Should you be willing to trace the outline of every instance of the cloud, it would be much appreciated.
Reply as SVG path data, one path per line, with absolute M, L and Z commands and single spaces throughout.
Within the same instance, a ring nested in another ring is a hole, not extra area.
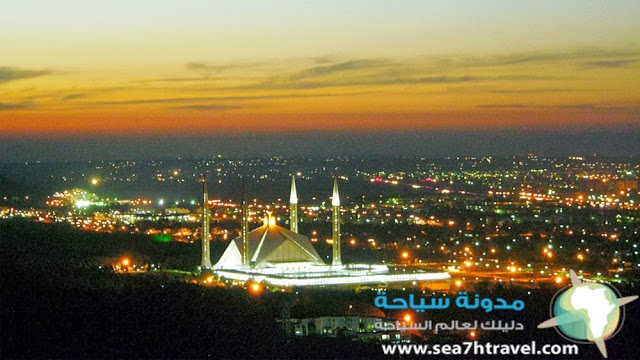
M 61 99 L 62 101 L 66 101 L 71 100 L 83 98 L 87 97 L 89 95 L 82 93 L 74 93 L 76 94 L 71 94 L 63 96 Z
M 569 104 L 565 105 L 559 105 L 554 107 L 560 109 L 580 110 L 591 110 L 596 109 L 596 105 L 592 104 Z
M 128 100 L 105 101 L 93 103 L 99 105 L 129 105 L 152 104 L 164 104 L 187 103 L 192 102 L 209 101 L 214 100 L 217 98 L 207 97 L 191 97 L 187 98 L 152 98 L 148 99 Z
M 352 80 L 348 79 L 344 80 L 342 79 L 330 80 L 322 82 L 289 82 L 266 84 L 261 88 L 282 89 L 312 89 L 328 87 L 341 87 L 362 86 L 367 85 L 371 86 L 382 85 L 398 85 L 405 84 L 409 85 L 426 84 L 442 84 L 461 83 L 479 81 L 481 77 L 465 76 L 459 76 L 455 77 L 447 76 L 434 76 L 432 77 L 400 78 L 368 77 L 364 77 Z
M 0 67 L 0 84 L 12 81 L 31 78 L 46 75 L 53 72 L 49 70 L 29 70 L 19 69 L 11 67 Z
M 217 74 L 225 71 L 234 70 L 241 70 L 245 71 L 249 69 L 253 69 L 267 67 L 274 65 L 273 63 L 266 61 L 262 61 L 258 62 L 240 62 L 217 64 L 209 64 L 201 62 L 189 62 L 185 64 L 185 69 L 189 71 L 196 72 L 204 76 L 209 76 L 213 73 Z
M 515 104 L 488 104 L 478 105 L 477 108 L 490 109 L 562 109 L 585 110 L 591 110 L 596 108 L 596 105 L 592 104 L 574 104 L 552 105 L 546 105 L 524 104 L 517 103 Z
M 215 80 L 222 80 L 226 78 L 219 77 L 221 78 L 201 77 L 173 77 L 171 78 L 160 78 L 156 79 L 138 80 L 134 82 L 139 83 L 145 83 L 166 82 L 197 82 Z
M 623 60 L 612 60 L 598 61 L 588 62 L 585 64 L 587 67 L 610 68 L 618 68 L 627 66 L 638 61 L 637 59 L 625 59 Z
M 186 70 L 198 72 L 209 79 L 212 73 L 218 74 L 217 80 L 239 80 L 238 75 L 244 75 L 243 84 L 232 86 L 219 86 L 220 90 L 251 90 L 256 91 L 317 89 L 334 87 L 457 84 L 489 82 L 566 80 L 579 76 L 579 73 L 551 73 L 547 76 L 530 76 L 532 66 L 555 68 L 558 63 L 582 68 L 586 63 L 593 67 L 617 67 L 626 66 L 640 59 L 640 49 L 606 50 L 595 48 L 585 48 L 562 51 L 539 51 L 515 53 L 493 56 L 424 56 L 408 58 L 357 58 L 317 57 L 286 59 L 276 61 L 211 64 L 200 62 L 190 62 L 185 65 Z M 177 78 L 166 80 L 184 81 L 192 81 L 191 78 Z M 500 75 L 501 68 L 505 68 L 504 73 Z M 234 70 L 232 77 L 229 70 Z
M 449 56 L 432 58 L 432 63 L 435 68 L 442 70 L 457 68 L 478 67 L 497 67 L 526 64 L 552 62 L 557 63 L 588 60 L 596 66 L 625 66 L 627 61 L 633 62 L 638 60 L 629 60 L 628 57 L 636 57 L 640 56 L 640 49 L 622 50 L 606 50 L 595 48 L 587 48 L 564 51 L 543 51 L 516 53 L 495 56 L 479 57 Z M 621 58 L 619 61 L 614 58 Z
M 95 105 L 126 105 L 149 104 L 168 104 L 191 103 L 195 103 L 221 101 L 250 101 L 274 99 L 321 97 L 346 96 L 358 95 L 372 93 L 369 91 L 360 91 L 362 92 L 343 93 L 339 94 L 333 93 L 303 94 L 296 93 L 290 94 L 266 95 L 238 96 L 208 97 L 193 97 L 171 98 L 156 98 L 132 100 L 108 101 L 92 103 Z M 183 108 L 190 105 L 180 106 Z
M 31 104 L 27 103 L 0 103 L 0 111 L 21 110 L 34 108 L 35 107 Z
M 608 111 L 627 111 L 636 112 L 640 109 L 640 105 L 609 106 L 606 106 L 594 104 L 572 104 L 550 105 L 522 104 L 518 102 L 513 104 L 486 104 L 478 105 L 477 108 L 486 109 L 519 109 L 560 110 L 578 110 L 589 111 L 593 110 Z
M 571 88 L 506 88 L 500 88 L 493 86 L 487 86 L 481 85 L 478 86 L 449 87 L 446 92 L 450 93 L 481 93 L 485 94 L 489 93 L 496 94 L 544 94 L 549 93 L 572 92 L 579 92 L 584 91 L 583 89 Z
M 566 80 L 592 81 L 585 67 L 604 68 L 625 67 L 640 61 L 640 50 L 609 51 L 591 48 L 566 51 L 544 51 L 506 54 L 497 56 L 424 56 L 407 58 L 381 57 L 342 58 L 334 56 L 295 58 L 251 62 L 245 61 L 218 63 L 195 61 L 185 63 L 176 73 L 154 79 L 139 79 L 111 89 L 118 95 L 106 97 L 101 96 L 109 88 L 73 88 L 60 93 L 44 94 L 52 98 L 43 98 L 42 104 L 68 100 L 70 105 L 112 105 L 161 104 L 181 109 L 220 110 L 228 109 L 229 103 L 244 105 L 248 102 L 273 99 L 334 96 L 343 97 L 365 93 L 392 91 L 399 92 L 517 94 L 546 93 L 591 91 L 589 87 L 575 88 Z M 0 66 L 0 83 L 49 74 L 49 70 L 31 70 Z M 496 105 L 487 103 L 479 108 L 525 108 L 527 104 Z M 592 109 L 583 104 L 566 105 L 568 109 Z M 182 97 L 154 97 L 161 93 L 181 95 Z M 38 100 L 22 97 L 22 101 L 39 103 Z M 32 105 L 12 104 L 18 108 L 26 108 Z M 91 97 L 91 101 L 72 101 Z M 157 90 L 168 88 L 174 91 L 161 92 Z M 564 71 L 571 66 L 577 71 Z M 136 98 L 127 95 L 136 92 Z M 105 100 L 93 102 L 93 98 Z
M 211 65 L 203 63 L 197 62 L 190 62 L 185 64 L 185 69 L 190 72 L 194 72 L 198 74 L 201 79 L 207 80 L 215 73 L 217 74 L 226 70 L 231 69 L 238 65 L 232 64 L 225 64 Z M 185 79 L 192 79 L 190 78 L 183 77 L 179 78 L 174 78 L 168 80 L 170 81 L 185 81 Z
M 481 104 L 483 105 L 479 105 L 476 107 L 483 109 L 525 109 L 534 107 L 532 105 L 518 104 Z
M 243 107 L 238 105 L 220 104 L 199 104 L 197 105 L 189 105 L 174 107 L 174 109 L 192 110 L 209 111 L 216 110 L 216 111 L 236 109 L 242 108 Z
M 319 79 L 316 81 L 285 81 L 277 78 L 271 79 L 261 84 L 251 85 L 244 87 L 244 89 L 261 90 L 284 89 L 313 89 L 333 87 L 374 86 L 403 85 L 453 84 L 505 81 L 555 80 L 555 77 L 523 75 L 478 76 L 467 75 L 457 76 L 437 75 L 439 76 L 404 76 L 400 77 L 388 75 L 381 73 L 373 73 L 350 77 L 343 77 L 323 79 Z
M 187 70 L 193 71 L 210 70 L 213 68 L 209 65 L 204 64 L 202 63 L 194 62 L 190 62 L 184 65 Z
M 377 69 L 394 64 L 391 61 L 386 59 L 359 59 L 357 60 L 353 60 L 341 62 L 335 64 L 318 66 L 294 74 L 289 77 L 292 80 L 296 80 L 309 78 L 337 73 L 352 71 L 375 68 Z

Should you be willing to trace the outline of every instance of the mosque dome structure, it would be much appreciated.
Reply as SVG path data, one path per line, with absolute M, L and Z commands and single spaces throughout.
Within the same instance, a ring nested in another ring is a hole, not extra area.
M 341 260 L 340 211 L 341 207 L 339 196 L 337 179 L 334 179 L 332 199 L 332 258 L 329 265 L 323 261 L 308 237 L 298 233 L 298 217 L 297 196 L 294 177 L 292 179 L 289 211 L 290 223 L 290 230 L 277 225 L 275 216 L 268 212 L 261 226 L 249 232 L 248 215 L 248 207 L 244 198 L 244 185 L 241 213 L 241 235 L 231 241 L 216 264 L 212 266 L 201 266 L 202 269 L 210 269 L 217 275 L 223 278 L 238 282 L 253 281 L 284 287 L 365 284 L 382 284 L 394 282 L 405 282 L 449 280 L 451 276 L 446 272 L 419 269 L 412 271 L 391 272 L 386 265 L 376 264 L 343 264 Z M 205 205 L 203 228 L 209 229 L 210 216 Z M 202 264 L 208 265 L 208 237 L 207 244 L 203 246 L 203 257 Z
M 263 225 L 248 233 L 249 268 L 255 269 L 279 267 L 299 268 L 315 265 L 326 265 L 321 259 L 309 238 L 291 231 L 275 224 L 275 218 L 269 216 Z M 242 246 L 242 237 L 240 236 L 231 241 L 219 260 L 213 269 L 241 269 L 243 265 L 241 252 Z

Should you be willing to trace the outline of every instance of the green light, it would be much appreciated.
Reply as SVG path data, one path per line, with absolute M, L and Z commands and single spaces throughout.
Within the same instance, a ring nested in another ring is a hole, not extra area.
M 157 234 L 152 236 L 153 240 L 158 242 L 167 243 L 172 242 L 173 240 L 173 236 L 170 234 Z

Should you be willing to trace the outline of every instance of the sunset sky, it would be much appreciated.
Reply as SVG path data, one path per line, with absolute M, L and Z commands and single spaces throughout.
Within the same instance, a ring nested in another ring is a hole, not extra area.
M 0 128 L 3 137 L 72 136 L 99 134 L 211 134 L 295 131 L 421 131 L 451 129 L 598 129 L 636 127 L 640 122 L 640 1 L 168 1 L 164 0 L 142 1 L 23 1 L 0 1 Z

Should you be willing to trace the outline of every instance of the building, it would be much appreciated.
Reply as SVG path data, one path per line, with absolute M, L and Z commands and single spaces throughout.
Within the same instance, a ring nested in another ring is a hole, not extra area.
M 255 270 L 273 268 L 296 271 L 315 266 L 325 266 L 309 239 L 301 235 L 276 225 L 274 217 L 268 216 L 265 220 L 263 225 L 247 234 L 249 257 L 249 263 L 244 267 Z M 240 237 L 232 240 L 213 269 L 243 269 L 242 256 L 241 252 L 243 239 Z
M 290 318 L 286 316 L 278 320 L 286 334 L 290 336 L 302 337 L 309 336 L 340 337 L 346 337 L 355 340 L 366 341 L 389 342 L 395 343 L 408 341 L 410 338 L 410 334 L 402 330 L 388 330 L 380 327 L 379 323 L 391 321 L 381 310 L 373 306 L 366 304 L 358 304 L 356 303 L 341 311 L 339 304 L 334 310 L 329 313 L 311 317 Z
M 372 284 L 383 284 L 391 282 L 405 282 L 439 280 L 447 280 L 451 278 L 447 272 L 418 270 L 393 273 L 384 265 L 360 264 L 342 264 L 341 257 L 340 222 L 340 203 L 337 179 L 334 179 L 332 202 L 333 258 L 330 265 L 323 262 L 308 237 L 297 233 L 297 196 L 294 179 L 292 179 L 290 206 L 291 230 L 276 225 L 275 216 L 267 215 L 262 226 L 249 232 L 248 227 L 248 213 L 243 189 L 241 236 L 231 241 L 219 260 L 212 268 L 216 275 L 232 280 L 264 282 L 272 285 L 285 287 L 323 285 Z M 203 244 L 203 260 L 205 249 Z M 205 226 L 208 221 L 205 217 Z
M 208 197 L 208 190 L 207 188 L 206 177 L 203 181 L 203 221 L 202 244 L 202 250 L 201 269 L 209 269 L 212 267 L 210 259 L 210 221 L 211 217 L 210 213 Z

